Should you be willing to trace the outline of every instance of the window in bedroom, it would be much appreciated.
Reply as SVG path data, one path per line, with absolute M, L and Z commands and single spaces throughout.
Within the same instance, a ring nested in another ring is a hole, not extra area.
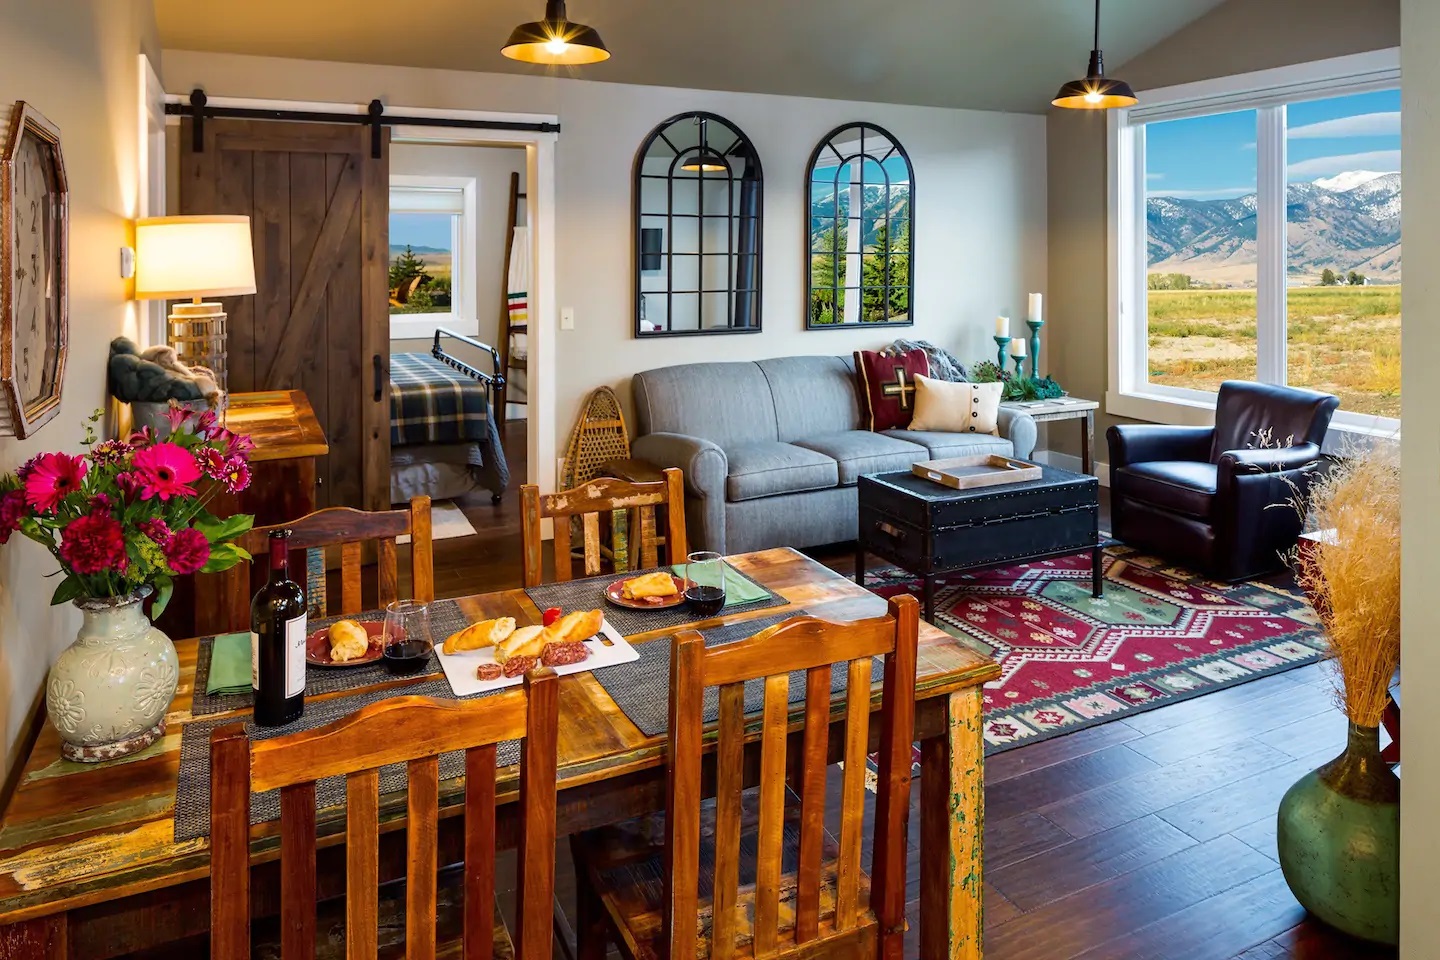
M 473 336 L 479 330 L 475 310 L 475 183 L 474 178 L 402 176 L 392 176 L 390 189 L 388 286 L 392 337 L 432 337 L 437 325 Z

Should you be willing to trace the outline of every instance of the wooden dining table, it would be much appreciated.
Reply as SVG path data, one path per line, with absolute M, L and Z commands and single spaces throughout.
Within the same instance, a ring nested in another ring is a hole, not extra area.
M 57 732 L 46 722 L 26 761 L 17 788 L 0 821 L 0 958 L 105 958 L 205 935 L 209 921 L 209 844 L 206 838 L 175 841 L 175 806 L 182 729 L 190 721 L 199 640 L 177 641 L 182 671 L 163 739 L 141 753 L 106 763 L 82 764 L 62 760 Z M 935 627 L 920 624 L 915 736 L 920 745 L 920 956 L 928 959 L 981 957 L 983 778 L 981 685 L 999 674 L 995 662 Z M 644 735 L 589 672 L 561 679 L 557 827 L 560 836 L 663 809 L 665 738 Z M 702 628 L 795 611 L 835 621 L 884 615 L 885 601 L 792 549 L 782 548 L 728 558 L 738 570 L 785 599 L 789 605 L 722 615 L 693 625 Z M 257 916 L 278 914 L 278 822 L 255 825 L 251 841 L 253 911 Z M 340 807 L 319 811 L 318 896 L 343 895 L 344 809 Z M 400 794 L 382 798 L 381 880 L 404 875 L 405 797 Z M 462 611 L 474 620 L 502 615 L 537 623 L 541 614 L 523 589 L 457 598 Z M 461 861 L 463 779 L 442 784 L 440 836 L 442 864 Z M 502 773 L 498 789 L 502 841 L 517 792 L 514 768 Z M 843 699 L 832 704 L 832 747 L 843 747 Z M 686 626 L 628 636 L 631 643 L 662 642 Z M 800 736 L 804 704 L 792 705 L 791 736 Z M 422 677 L 384 681 L 399 694 Z M 871 701 L 878 709 L 878 682 Z

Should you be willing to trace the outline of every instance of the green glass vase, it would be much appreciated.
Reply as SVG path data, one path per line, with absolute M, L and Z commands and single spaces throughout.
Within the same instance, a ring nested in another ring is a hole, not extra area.
M 1277 835 L 1279 857 L 1284 877 L 1298 901 L 1317 918 L 1349 935 L 1387 944 L 1399 943 L 1399 780 L 1380 756 L 1378 728 L 1350 724 L 1347 747 L 1340 756 L 1301 778 L 1285 793 L 1278 810 Z

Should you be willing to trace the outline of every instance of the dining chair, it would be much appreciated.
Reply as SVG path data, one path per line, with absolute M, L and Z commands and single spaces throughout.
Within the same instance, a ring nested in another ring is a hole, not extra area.
M 905 878 L 919 616 L 915 598 L 905 595 L 890 600 L 887 616 L 841 624 L 798 616 L 745 640 L 707 648 L 700 634 L 686 630 L 673 640 L 670 671 L 667 796 L 663 827 L 645 818 L 571 837 L 577 876 L 579 960 L 601 960 L 612 942 L 626 958 L 737 958 L 901 957 L 904 924 Z M 879 768 L 872 839 L 872 876 L 861 868 L 872 699 L 872 657 L 885 657 L 879 723 Z M 843 759 L 838 839 L 825 829 L 827 764 Z M 845 671 L 843 747 L 831 751 L 832 665 Z M 804 716 L 797 764 L 798 796 L 786 786 L 787 740 L 794 709 Z M 746 738 L 759 731 L 758 788 L 744 789 L 747 770 L 754 779 L 757 768 L 745 758 Z M 718 726 L 713 739 L 704 730 L 704 707 L 710 688 L 717 688 Z M 804 671 L 805 703 L 790 706 L 791 673 Z M 714 801 L 703 801 L 710 778 L 701 757 L 713 749 Z M 763 705 L 751 700 L 763 686 Z
M 556 581 L 567 581 L 573 577 L 572 539 L 569 533 L 570 521 L 578 516 L 583 533 L 583 564 L 586 577 L 600 574 L 602 561 L 601 516 L 618 511 L 630 511 L 635 517 L 628 529 L 639 532 L 639 570 L 658 566 L 659 544 L 655 511 L 657 506 L 666 506 L 666 545 L 669 563 L 683 563 L 689 551 L 685 531 L 683 474 L 678 468 L 666 468 L 660 481 L 635 483 L 607 477 L 596 478 L 570 490 L 544 495 L 534 483 L 521 487 L 524 587 L 543 584 L 542 521 L 547 518 L 555 521 L 553 552 Z
M 425 495 L 412 498 L 407 508 L 378 511 L 363 511 L 347 507 L 334 507 L 313 512 L 297 520 L 254 528 L 241 539 L 241 545 L 256 558 L 266 556 L 268 532 L 280 529 L 290 529 L 292 553 L 303 551 L 307 559 L 318 558 L 313 565 L 307 563 L 306 595 L 311 614 L 340 616 L 358 613 L 367 608 L 362 599 L 362 570 L 365 564 L 367 544 L 373 543 L 377 571 L 376 606 L 382 607 L 399 597 L 397 537 L 410 536 L 411 597 L 429 603 L 435 595 L 431 527 L 431 499 Z M 225 591 L 229 629 L 245 629 L 249 625 L 253 578 L 245 564 L 232 568 L 230 589 Z M 338 605 L 331 602 L 326 585 L 325 551 L 339 547 L 341 587 Z M 299 580 L 298 571 L 292 570 L 292 579 Z
M 538 960 L 552 956 L 558 700 L 557 677 L 546 667 L 527 674 L 522 687 L 473 701 L 445 701 L 411 695 L 382 700 L 319 729 L 299 731 L 270 740 L 250 741 L 239 722 L 216 730 L 211 736 L 211 957 L 217 960 L 248 960 L 251 956 L 250 883 L 250 805 L 252 793 L 280 790 L 280 957 L 285 960 L 316 956 L 316 780 L 345 776 L 346 819 L 345 954 L 349 960 L 374 960 L 379 948 L 379 767 L 405 762 L 408 779 L 404 928 L 406 960 L 433 960 L 437 955 L 437 864 L 439 754 L 465 751 L 464 846 L 462 944 L 444 944 L 443 955 L 482 960 L 501 957 Z M 497 744 L 521 740 L 515 939 L 495 906 Z

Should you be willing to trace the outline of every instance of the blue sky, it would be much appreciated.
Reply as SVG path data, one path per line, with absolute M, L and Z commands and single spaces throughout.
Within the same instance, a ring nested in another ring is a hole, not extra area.
M 451 215 L 445 214 L 391 213 L 389 220 L 390 225 L 389 240 L 391 246 L 402 247 L 408 244 L 414 247 L 430 247 L 446 251 L 450 249 L 452 234 Z
M 1400 91 L 1391 90 L 1291 104 L 1287 109 L 1288 180 L 1304 183 L 1350 170 L 1399 171 L 1400 154 Z M 1256 190 L 1256 112 L 1246 111 L 1152 123 L 1146 126 L 1146 182 L 1150 194 L 1201 199 L 1234 198 Z

